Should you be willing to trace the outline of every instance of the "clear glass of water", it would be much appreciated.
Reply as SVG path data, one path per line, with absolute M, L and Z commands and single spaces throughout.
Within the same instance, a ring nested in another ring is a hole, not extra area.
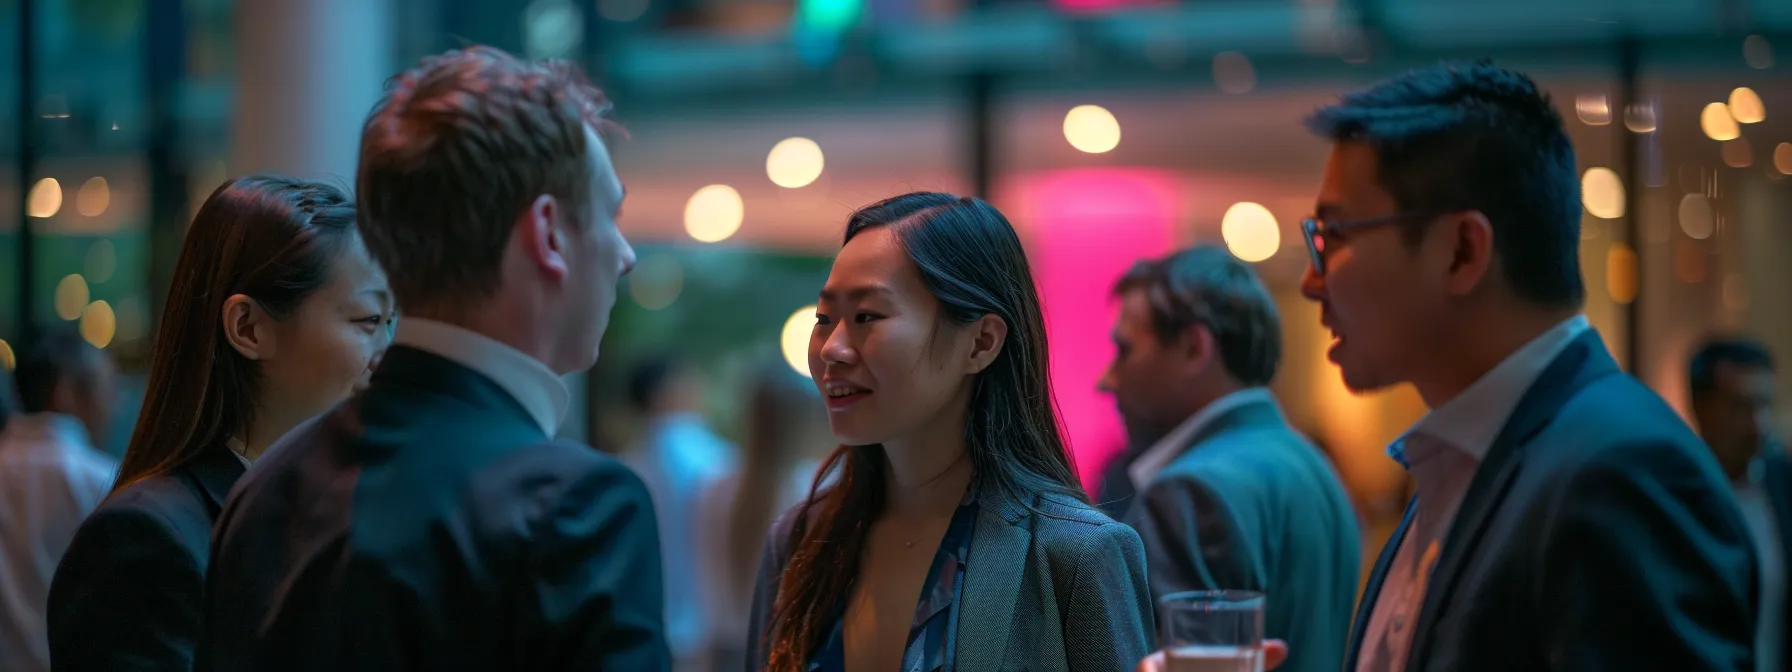
M 1263 614 L 1265 599 L 1262 593 L 1238 590 L 1184 592 L 1167 595 L 1160 600 L 1161 645 L 1165 653 L 1165 672 L 1263 672 Z

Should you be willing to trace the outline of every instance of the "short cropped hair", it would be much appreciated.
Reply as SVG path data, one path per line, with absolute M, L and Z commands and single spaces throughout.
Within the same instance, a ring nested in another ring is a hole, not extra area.
M 94 372 L 100 360 L 101 352 L 72 330 L 58 329 L 44 335 L 17 358 L 14 379 L 19 391 L 21 407 L 25 413 L 39 413 L 48 410 L 57 386 L 66 381 L 81 385 L 91 384 Z
M 1775 364 L 1772 354 L 1764 344 L 1753 339 L 1738 337 L 1714 337 L 1706 340 L 1696 349 L 1689 362 L 1688 381 L 1691 394 L 1695 401 L 1705 397 L 1716 388 L 1716 368 L 1722 364 L 1773 371 Z
M 586 127 L 602 132 L 617 130 L 604 116 L 610 108 L 607 99 L 573 64 L 562 61 L 527 62 L 494 48 L 479 46 L 428 57 L 419 66 L 395 76 L 363 127 L 357 181 L 360 228 L 370 253 L 383 266 L 400 308 L 489 295 L 498 288 L 501 257 L 518 216 L 542 193 L 564 200 L 575 214 L 589 206 L 590 163 Z
M 1343 96 L 1339 102 L 1319 109 L 1306 120 L 1310 130 L 1335 142 L 1364 141 L 1376 153 L 1380 183 L 1404 213 L 1437 214 L 1458 210 L 1478 210 L 1486 215 L 1493 230 L 1500 269 L 1515 293 L 1527 302 L 1553 308 L 1576 307 L 1584 303 L 1585 289 L 1579 265 L 1581 198 L 1574 151 L 1552 99 L 1523 74 L 1480 61 L 1463 64 L 1445 64 L 1413 72 Z M 1409 228 L 1409 241 L 1416 242 L 1423 228 Z
M 1160 259 L 1142 261 L 1134 265 L 1117 283 L 1112 293 L 1118 297 L 1133 291 L 1142 291 L 1150 308 L 1150 317 L 1154 332 L 1161 343 L 1173 343 L 1185 328 L 1199 324 L 1212 331 L 1224 367 L 1238 383 L 1248 386 L 1268 385 L 1278 370 L 1282 348 L 1279 313 L 1269 291 L 1252 268 L 1224 248 L 1211 245 L 1200 245 Z

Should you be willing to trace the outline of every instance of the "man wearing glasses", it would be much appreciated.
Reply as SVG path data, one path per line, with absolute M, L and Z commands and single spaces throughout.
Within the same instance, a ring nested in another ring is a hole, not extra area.
M 1621 372 L 1581 312 L 1585 291 L 1578 262 L 1581 210 L 1574 152 L 1551 101 L 1525 75 L 1481 63 L 1428 68 L 1347 96 L 1310 117 L 1309 127 L 1332 142 L 1314 217 L 1302 224 L 1312 263 L 1302 280 L 1303 295 L 1322 305 L 1322 321 L 1335 337 L 1328 354 L 1352 390 L 1369 391 L 1411 382 L 1431 411 L 1388 450 L 1415 478 L 1418 493 L 1398 531 L 1387 544 L 1360 603 L 1346 658 L 1346 670 L 1751 670 L 1755 568 L 1742 516 L 1717 464 L 1677 414 L 1639 381 Z

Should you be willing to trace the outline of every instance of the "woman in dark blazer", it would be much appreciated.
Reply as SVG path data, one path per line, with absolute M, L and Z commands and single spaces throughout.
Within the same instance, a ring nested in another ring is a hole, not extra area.
M 893 198 L 855 212 L 821 297 L 809 348 L 809 370 L 826 399 L 831 430 L 842 443 L 817 474 L 818 491 L 773 526 L 755 595 L 748 670 L 840 672 L 844 670 L 1094 672 L 1131 671 L 1152 648 L 1153 616 L 1140 537 L 1087 505 L 1061 436 L 1050 386 L 1044 325 L 1035 286 L 1019 239 L 1003 215 L 981 200 L 918 192 Z
M 325 184 L 254 175 L 224 183 L 204 204 L 187 231 L 164 312 L 152 348 L 147 395 L 111 495 L 81 526 L 53 576 L 47 620 L 53 668 L 59 671 L 191 670 L 202 625 L 203 589 L 212 523 L 235 480 L 261 452 L 292 427 L 343 399 L 364 379 L 389 339 L 392 309 L 384 277 L 358 240 L 353 204 L 343 192 Z

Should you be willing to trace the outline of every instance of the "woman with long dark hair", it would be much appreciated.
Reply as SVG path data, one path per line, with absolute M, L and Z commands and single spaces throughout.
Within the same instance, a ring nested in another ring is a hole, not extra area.
M 1153 618 L 1141 542 L 1134 531 L 1089 507 L 1061 435 L 1048 375 L 1046 336 L 1033 278 L 1017 235 L 1004 217 L 982 200 L 916 192 L 876 203 L 855 213 L 821 296 L 809 349 L 809 369 L 826 400 L 830 427 L 842 444 L 823 464 L 813 495 L 774 525 L 756 591 L 749 669 L 779 672 L 891 670 L 996 670 L 1100 672 L 1132 670 L 1151 649 Z
M 82 525 L 56 571 L 49 596 L 48 621 L 52 663 L 56 670 L 192 670 L 197 637 L 202 633 L 203 588 L 212 525 L 233 483 L 263 451 L 289 430 L 345 398 L 366 378 L 388 341 L 394 311 L 384 276 L 359 240 L 354 204 L 344 192 L 326 184 L 266 176 L 249 176 L 225 182 L 205 202 L 186 233 L 165 308 L 152 345 L 146 397 L 111 495 Z

